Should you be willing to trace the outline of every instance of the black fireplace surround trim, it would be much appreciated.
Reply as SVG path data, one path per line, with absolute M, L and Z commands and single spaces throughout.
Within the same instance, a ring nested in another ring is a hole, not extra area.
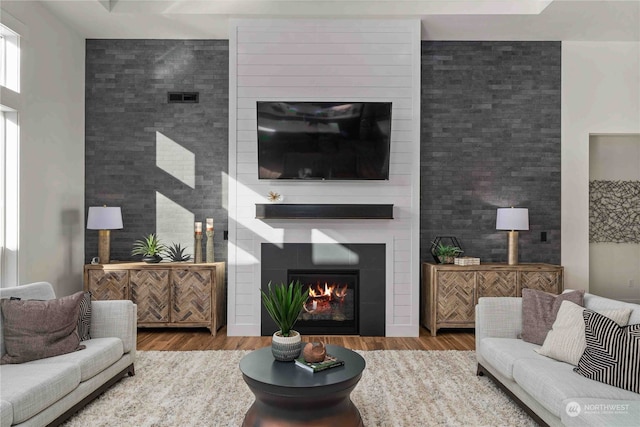
M 256 218 L 259 219 L 393 219 L 393 204 L 256 204 Z
M 360 336 L 385 336 L 386 322 L 385 308 L 386 304 L 386 245 L 382 243 L 331 244 L 317 243 L 285 243 L 281 244 L 261 243 L 261 289 L 266 290 L 269 282 L 276 283 L 287 283 L 289 270 L 323 270 L 332 271 L 359 270 L 358 285 L 358 327 Z M 277 329 L 275 324 L 261 303 L 261 336 L 271 336 Z M 313 253 L 317 251 L 325 253 L 332 252 L 335 246 L 339 246 L 351 254 L 357 254 L 355 258 L 340 258 L 339 253 L 332 254 L 332 260 L 319 260 Z M 322 335 L 332 335 L 326 331 Z

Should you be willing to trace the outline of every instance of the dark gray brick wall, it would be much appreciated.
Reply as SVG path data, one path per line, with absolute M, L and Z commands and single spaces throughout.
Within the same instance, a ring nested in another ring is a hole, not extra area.
M 222 205 L 223 193 L 222 172 L 228 172 L 228 40 L 86 40 L 86 94 L 85 220 L 88 206 L 122 206 L 124 229 L 112 232 L 111 259 L 129 260 L 132 243 L 143 235 L 155 232 L 156 191 L 162 194 L 193 214 L 198 222 L 214 216 L 216 228 L 214 240 L 216 261 L 227 261 L 226 242 L 222 239 L 228 223 L 227 211 Z M 195 188 L 191 188 L 156 166 L 156 130 L 195 154 Z M 199 91 L 199 104 L 167 104 L 167 91 Z M 85 234 L 85 261 L 97 253 L 97 232 L 87 230 Z
M 496 207 L 529 207 L 530 231 L 520 232 L 520 261 L 560 263 L 560 258 L 561 42 L 436 42 L 427 41 L 422 43 L 421 144 L 421 259 L 433 261 L 428 251 L 435 236 L 457 236 L 467 255 L 480 257 L 483 262 L 506 262 L 506 232 L 495 230 Z M 548 241 L 542 244 L 540 237 L 542 231 L 547 231 Z

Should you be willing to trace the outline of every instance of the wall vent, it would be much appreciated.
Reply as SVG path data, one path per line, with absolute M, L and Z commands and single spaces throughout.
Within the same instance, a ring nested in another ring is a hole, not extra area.
M 199 92 L 168 92 L 168 103 L 199 103 Z

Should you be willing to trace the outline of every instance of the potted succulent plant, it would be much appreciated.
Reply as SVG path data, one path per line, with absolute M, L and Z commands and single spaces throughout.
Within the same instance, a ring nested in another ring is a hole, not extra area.
M 444 264 L 450 264 L 454 263 L 454 258 L 458 256 L 464 251 L 457 246 L 449 245 L 443 245 L 440 241 L 434 251 L 440 262 Z
M 183 253 L 186 248 L 181 247 L 180 243 L 172 243 L 172 245 L 168 247 L 166 252 L 171 261 L 175 262 L 179 262 L 190 261 L 191 255 Z
M 141 239 L 134 242 L 133 246 L 132 255 L 142 255 L 142 261 L 149 263 L 158 263 L 162 260 L 162 256 L 166 250 L 166 246 L 162 244 L 156 235 L 152 233 L 147 236 L 145 236 Z
M 263 305 L 279 329 L 272 335 L 272 352 L 276 360 L 281 361 L 292 361 L 299 356 L 302 345 L 300 333 L 292 329 L 308 297 L 308 289 L 303 291 L 303 285 L 298 281 L 288 284 L 282 283 L 274 286 L 269 282 L 267 292 L 261 291 Z

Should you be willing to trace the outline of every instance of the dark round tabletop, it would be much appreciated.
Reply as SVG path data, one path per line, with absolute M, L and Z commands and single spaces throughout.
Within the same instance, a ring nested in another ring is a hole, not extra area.
M 243 423 L 243 427 L 281 426 L 296 427 L 320 426 L 363 427 L 362 417 L 350 398 L 350 393 L 356 387 L 365 367 L 365 360 L 358 354 L 345 348 L 333 345 L 326 345 L 327 353 L 345 361 L 344 365 L 315 373 L 298 366 L 293 362 L 282 362 L 274 360 L 270 346 L 252 352 L 242 358 L 239 365 L 245 381 L 256 398 L 246 414 Z
M 329 386 L 352 380 L 360 376 L 365 367 L 365 361 L 358 353 L 342 347 L 333 345 L 326 345 L 327 353 L 345 361 L 345 365 L 314 373 L 295 365 L 295 362 L 280 362 L 275 360 L 271 351 L 271 347 L 266 347 L 252 352 L 242 358 L 240 362 L 240 369 L 245 376 L 252 380 L 263 384 L 294 389 Z

